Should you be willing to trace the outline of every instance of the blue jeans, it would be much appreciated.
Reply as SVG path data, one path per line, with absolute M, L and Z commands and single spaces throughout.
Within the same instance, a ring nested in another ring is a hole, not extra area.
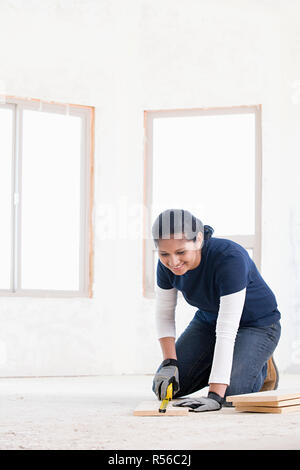
M 257 392 L 261 389 L 267 374 L 267 362 L 273 353 L 278 343 L 281 332 L 280 320 L 276 322 L 269 326 L 257 327 L 239 327 L 235 342 L 230 383 L 227 388 L 225 396 Z M 176 394 L 176 398 L 195 392 L 207 386 L 211 369 L 213 358 L 215 342 L 215 324 L 208 323 L 199 317 L 197 312 L 192 320 L 176 342 L 176 350 L 178 362 L 180 390 Z

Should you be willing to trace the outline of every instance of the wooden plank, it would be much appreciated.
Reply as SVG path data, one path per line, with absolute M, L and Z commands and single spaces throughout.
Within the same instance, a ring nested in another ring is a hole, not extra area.
M 291 412 L 296 411 L 300 411 L 300 405 L 296 405 L 280 407 L 272 407 L 266 406 L 268 407 L 258 406 L 244 406 L 240 405 L 235 407 L 236 412 L 237 411 L 244 412 L 250 412 L 269 413 L 273 413 L 278 414 Z
M 165 413 L 160 413 L 158 410 L 161 402 L 157 401 L 144 401 L 137 406 L 133 413 L 136 416 L 185 416 L 189 414 L 188 408 L 178 407 L 173 407 L 171 402 L 168 405 Z
M 300 398 L 300 390 L 294 390 L 280 390 L 268 391 L 253 393 L 239 395 L 227 396 L 226 401 L 234 403 L 247 402 L 258 402 L 277 401 L 293 399 Z
M 300 405 L 300 398 L 296 398 L 296 399 L 283 400 L 277 401 L 264 401 L 256 402 L 258 401 L 252 402 L 248 402 L 250 401 L 244 402 L 236 402 L 236 406 L 262 406 L 275 407 L 279 407 L 295 405 Z

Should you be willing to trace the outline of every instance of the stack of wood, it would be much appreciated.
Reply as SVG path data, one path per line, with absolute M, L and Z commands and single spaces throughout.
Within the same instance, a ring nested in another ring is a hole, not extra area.
M 283 413 L 295 411 L 300 411 L 300 389 L 298 392 L 294 390 L 276 390 L 272 391 L 267 391 L 248 394 L 229 396 L 225 397 L 227 402 L 231 402 L 237 411 L 257 412 L 268 413 Z

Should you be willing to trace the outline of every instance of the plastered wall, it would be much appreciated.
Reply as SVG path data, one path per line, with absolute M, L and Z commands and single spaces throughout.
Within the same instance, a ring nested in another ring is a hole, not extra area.
M 300 372 L 300 234 L 299 185 L 300 47 L 299 23 L 300 5 L 298 1 L 208 0 L 47 0 L 41 1 L 0 0 L 0 93 L 11 95 L 95 106 L 94 282 L 92 299 L 0 298 L 0 376 L 73 375 L 135 373 L 153 373 L 161 359 L 154 323 L 154 301 L 142 297 L 142 243 L 143 163 L 143 113 L 145 109 L 162 109 L 262 104 L 263 167 L 262 274 L 276 294 L 282 315 L 283 334 L 276 356 L 281 371 Z M 180 300 L 177 313 L 179 334 L 196 310 Z M 104 236 L 111 225 L 104 213 L 108 206 L 115 217 L 114 237 Z M 124 220 L 130 220 L 131 234 L 124 232 Z M 194 190 L 201 198 L 201 184 Z M 218 188 L 214 188 L 214 197 L 219 197 Z

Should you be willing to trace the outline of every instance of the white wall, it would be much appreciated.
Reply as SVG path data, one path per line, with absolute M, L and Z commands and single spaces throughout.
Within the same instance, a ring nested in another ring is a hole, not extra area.
M 300 275 L 300 219 L 298 183 L 300 92 L 300 45 L 299 24 L 300 4 L 296 1 L 270 0 L 72 0 L 1 0 L 0 5 L 0 93 L 96 106 L 95 149 L 95 251 L 93 299 L 0 298 L 0 376 L 97 374 L 118 373 L 152 373 L 160 360 L 160 351 L 155 335 L 152 300 L 142 298 L 142 240 L 102 240 L 106 222 L 103 216 L 103 204 L 107 204 L 117 212 L 126 203 L 132 219 L 142 221 L 138 216 L 143 196 L 143 109 L 179 108 L 262 104 L 263 114 L 263 248 L 262 273 L 276 295 L 282 315 L 283 333 L 277 356 L 281 370 L 300 371 L 300 291 L 298 287 Z M 196 309 L 181 302 L 178 309 L 179 333 Z

